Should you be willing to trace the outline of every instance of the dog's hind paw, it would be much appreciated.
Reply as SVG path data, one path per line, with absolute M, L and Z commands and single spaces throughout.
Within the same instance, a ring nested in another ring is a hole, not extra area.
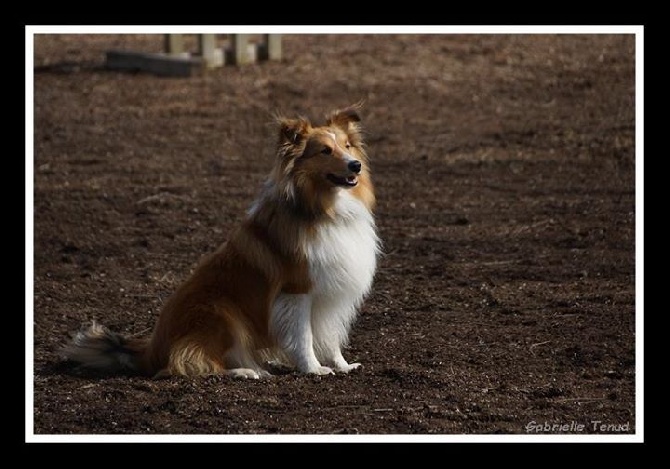
M 261 379 L 261 374 L 254 370 L 249 368 L 236 368 L 234 369 L 226 370 L 226 374 L 234 378 L 241 379 Z

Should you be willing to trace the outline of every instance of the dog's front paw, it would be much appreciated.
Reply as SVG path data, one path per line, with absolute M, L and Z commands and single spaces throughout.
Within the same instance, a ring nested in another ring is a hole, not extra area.
M 343 366 L 339 366 L 334 369 L 338 372 L 347 373 L 348 373 L 353 370 L 360 368 L 362 365 L 359 363 L 352 363 L 350 364 L 346 364 Z
M 324 375 L 328 375 L 335 374 L 335 373 L 332 368 L 326 366 L 322 366 L 318 365 L 320 366 L 316 366 L 308 368 L 304 370 L 299 370 L 303 373 L 307 374 Z

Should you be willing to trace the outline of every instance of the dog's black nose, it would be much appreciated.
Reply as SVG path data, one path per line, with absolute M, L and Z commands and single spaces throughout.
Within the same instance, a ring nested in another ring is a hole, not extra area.
M 361 162 L 357 160 L 354 160 L 348 163 L 348 169 L 353 172 L 357 174 L 360 173 L 361 169 Z

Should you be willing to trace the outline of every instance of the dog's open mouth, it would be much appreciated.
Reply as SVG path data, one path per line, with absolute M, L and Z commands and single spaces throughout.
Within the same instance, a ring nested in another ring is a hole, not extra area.
M 334 184 L 338 186 L 349 187 L 353 187 L 357 185 L 358 181 L 358 177 L 354 174 L 344 177 L 337 176 L 331 173 L 327 175 L 327 178 Z

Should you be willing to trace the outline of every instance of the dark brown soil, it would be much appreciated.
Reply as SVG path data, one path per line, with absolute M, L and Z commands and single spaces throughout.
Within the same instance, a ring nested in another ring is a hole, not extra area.
M 286 35 L 283 39 L 283 61 L 217 69 L 191 78 L 160 78 L 147 74 L 104 70 L 104 51 L 123 48 L 148 52 L 161 51 L 161 35 L 36 35 L 34 51 L 34 435 L 266 435 L 303 436 L 354 434 L 380 437 L 479 434 L 636 434 L 635 107 L 635 35 L 351 35 Z M 126 334 L 149 335 L 163 302 L 203 256 L 223 242 L 254 199 L 272 163 L 275 132 L 271 124 L 273 111 L 316 117 L 364 98 L 363 117 L 379 200 L 376 216 L 385 247 L 373 289 L 355 325 L 345 357 L 364 366 L 349 375 L 319 377 L 285 373 L 266 380 L 236 380 L 225 377 L 152 379 L 84 374 L 58 358 L 56 351 L 84 323 L 93 319 Z

